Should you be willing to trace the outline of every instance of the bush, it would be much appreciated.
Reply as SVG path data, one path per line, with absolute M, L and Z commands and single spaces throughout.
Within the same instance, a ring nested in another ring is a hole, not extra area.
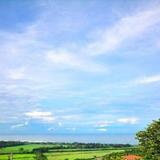
M 136 138 L 138 139 L 140 147 L 141 147 L 141 149 L 145 156 L 144 155 L 144 159 L 156 160 L 160 160 L 160 119 L 156 121 L 154 121 L 149 125 L 148 126 L 144 131 L 141 131 L 136 134 Z

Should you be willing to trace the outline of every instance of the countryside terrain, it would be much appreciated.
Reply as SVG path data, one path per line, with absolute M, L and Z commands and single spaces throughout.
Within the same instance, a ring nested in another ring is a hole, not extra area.
M 0 160 L 141 160 L 139 159 L 148 160 L 160 160 L 160 119 L 158 119 L 149 124 L 147 128 L 143 131 L 139 131 L 136 135 L 136 139 L 139 141 L 139 145 L 121 144 L 111 144 L 89 143 L 80 143 L 76 142 L 72 143 L 67 143 L 39 142 L 35 143 L 31 142 L 13 141 L 0 141 Z
M 12 159 L 19 160 L 32 160 L 36 159 L 36 154 L 39 152 L 43 152 L 43 153 L 46 157 L 49 160 L 64 160 L 89 159 L 102 159 L 102 157 L 108 155 L 116 153 L 122 154 L 128 151 L 136 148 L 136 146 L 127 145 L 123 145 L 119 144 L 120 145 L 103 144 L 89 143 L 91 144 L 77 143 L 39 143 L 19 142 L 1 142 L 1 144 L 5 144 L 1 147 L 0 152 L 0 160 L 7 160 L 9 159 L 11 154 L 12 154 Z

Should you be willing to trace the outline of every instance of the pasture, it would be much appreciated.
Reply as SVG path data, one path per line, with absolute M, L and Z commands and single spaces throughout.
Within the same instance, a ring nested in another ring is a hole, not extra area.
M 81 158 L 86 159 L 91 158 L 105 156 L 103 155 L 109 154 L 115 152 L 124 152 L 124 149 L 109 149 L 100 148 L 96 149 L 86 149 L 88 150 L 72 149 L 74 150 L 69 149 L 51 150 L 47 153 L 44 154 L 47 156 L 48 160 L 62 160 L 69 159 L 67 160 L 83 159 Z M 9 153 L 13 153 L 13 160 L 34 160 L 35 154 L 33 153 L 27 153 L 29 154 L 24 153 L 20 153 L 23 147 L 23 151 L 27 151 L 31 152 L 34 148 L 35 149 L 42 147 L 52 147 L 56 145 L 54 144 L 25 144 L 27 145 L 22 145 L 10 147 L 5 147 L 0 149 L 0 160 L 8 160 L 8 157 Z
M 48 160 L 66 160 L 64 159 L 73 160 L 78 158 L 81 159 L 86 159 L 91 158 L 105 156 L 103 155 L 109 154 L 115 152 L 122 152 L 125 150 L 101 150 L 97 151 L 85 151 L 69 152 L 55 153 L 51 153 L 47 154 Z
M 15 153 L 23 152 L 22 151 L 23 148 L 23 151 L 30 152 L 34 149 L 40 148 L 43 147 L 54 147 L 57 145 L 55 144 L 27 144 L 23 145 L 9 147 L 4 147 L 0 149 L 0 154 L 3 153 L 12 153 L 10 152 Z

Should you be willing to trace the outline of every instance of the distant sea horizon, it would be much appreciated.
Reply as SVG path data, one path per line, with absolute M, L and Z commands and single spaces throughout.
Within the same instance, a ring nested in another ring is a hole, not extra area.
M 76 135 L 70 134 L 62 134 L 60 135 L 0 135 L 0 140 L 7 141 L 21 141 L 38 142 L 71 142 L 69 143 L 75 142 L 92 143 L 96 143 L 113 144 L 133 144 L 131 145 L 137 144 L 137 142 L 134 134 L 109 134 L 105 135 L 99 134 L 80 134 Z

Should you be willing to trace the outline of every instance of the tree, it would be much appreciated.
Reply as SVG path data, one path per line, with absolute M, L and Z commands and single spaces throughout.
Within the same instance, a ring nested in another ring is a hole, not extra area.
M 144 131 L 141 131 L 136 134 L 136 138 L 138 139 L 140 147 L 141 147 L 141 149 L 145 156 L 144 155 L 144 159 L 155 160 L 160 160 L 160 119 L 159 119 L 155 121 L 154 121 L 149 125 L 148 126 Z
M 24 152 L 24 148 L 22 146 L 20 149 L 19 147 L 19 152 L 22 153 Z
M 46 156 L 41 152 L 37 152 L 35 158 L 35 160 L 48 160 Z

